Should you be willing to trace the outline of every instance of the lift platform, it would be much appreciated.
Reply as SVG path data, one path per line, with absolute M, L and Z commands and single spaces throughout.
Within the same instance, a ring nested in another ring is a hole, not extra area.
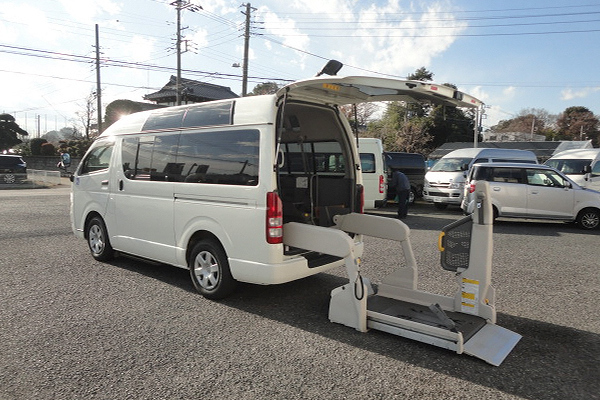
M 495 366 L 499 366 L 521 338 L 519 334 L 496 325 L 495 292 L 491 282 L 493 244 L 492 239 L 493 217 L 488 183 L 480 180 L 476 185 L 476 212 L 443 228 L 438 240 L 442 268 L 454 273 L 458 288 L 453 298 L 418 290 L 418 279 L 417 266 L 409 239 L 410 230 L 406 224 L 396 219 L 354 213 L 334 216 L 335 227 L 329 228 L 297 223 L 284 224 L 284 243 L 296 247 L 311 250 L 344 258 L 350 282 L 332 291 L 328 319 L 363 332 L 375 329 L 477 357 Z M 405 264 L 383 279 L 376 294 L 369 281 L 360 274 L 360 258 L 363 250 L 361 240 L 354 241 L 348 233 L 388 239 L 398 242 L 404 254 Z

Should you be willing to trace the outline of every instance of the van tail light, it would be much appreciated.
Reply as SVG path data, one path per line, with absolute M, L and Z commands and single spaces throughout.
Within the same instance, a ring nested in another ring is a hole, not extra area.
M 383 194 L 384 192 L 385 194 L 385 179 L 383 175 L 380 175 L 379 178 L 379 193 Z
M 476 186 L 475 181 L 471 181 L 469 185 L 468 190 L 469 193 L 473 193 L 475 192 L 475 188 Z
M 279 244 L 283 242 L 283 208 L 281 199 L 276 192 L 267 192 L 266 231 L 266 239 L 268 244 Z
M 357 185 L 357 190 L 358 210 L 359 213 L 364 213 L 364 186 L 362 185 Z

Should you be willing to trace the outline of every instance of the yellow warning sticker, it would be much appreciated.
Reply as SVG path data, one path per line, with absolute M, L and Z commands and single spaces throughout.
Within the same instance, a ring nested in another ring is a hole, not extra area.
M 462 281 L 461 288 L 462 294 L 461 311 L 467 313 L 476 314 L 478 313 L 479 295 L 479 281 L 471 279 L 463 278 Z
M 336 91 L 340 91 L 341 89 L 342 88 L 338 85 L 328 83 L 324 83 L 322 84 L 323 88 L 330 90 Z

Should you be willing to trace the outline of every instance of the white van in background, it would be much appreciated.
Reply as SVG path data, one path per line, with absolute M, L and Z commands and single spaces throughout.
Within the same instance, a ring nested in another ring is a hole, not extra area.
M 443 209 L 450 205 L 461 205 L 463 190 L 468 172 L 473 164 L 487 162 L 513 162 L 538 163 L 537 158 L 533 152 L 524 150 L 503 149 L 493 148 L 466 148 L 452 151 L 437 161 L 426 174 L 425 178 L 423 194 L 424 199 L 429 202 L 433 202 L 436 208 Z
M 361 163 L 361 167 L 364 190 L 364 209 L 374 209 L 379 208 L 385 205 L 386 201 L 387 192 L 386 188 L 387 186 L 384 161 L 383 156 L 383 149 L 382 140 L 375 138 L 358 138 L 358 149 Z
M 544 163 L 562 172 L 579 185 L 583 187 L 595 190 L 600 191 L 600 149 L 574 149 L 563 151 L 553 156 Z

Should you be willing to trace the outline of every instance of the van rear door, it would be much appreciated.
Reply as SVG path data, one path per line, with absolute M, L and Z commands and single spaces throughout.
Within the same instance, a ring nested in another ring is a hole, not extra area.
M 326 76 L 295 82 L 284 87 L 277 92 L 278 96 L 283 96 L 286 92 L 288 97 L 298 100 L 315 101 L 320 101 L 326 104 L 336 105 L 357 104 L 357 103 L 386 101 L 425 102 L 457 107 L 476 108 L 483 104 L 480 100 L 447 86 L 417 81 L 401 80 L 371 77 L 348 77 Z

